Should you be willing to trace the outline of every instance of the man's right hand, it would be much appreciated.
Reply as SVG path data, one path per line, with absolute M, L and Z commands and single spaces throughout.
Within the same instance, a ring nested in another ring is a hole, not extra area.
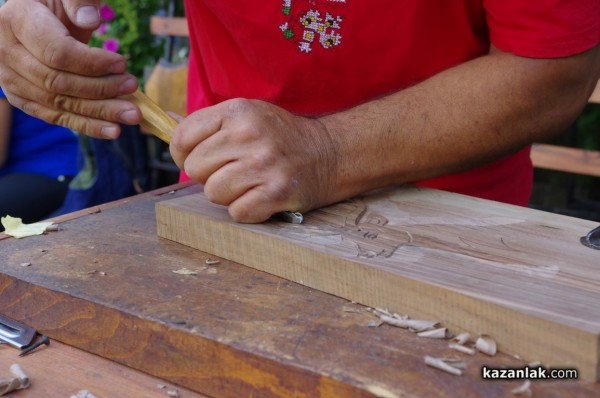
M 116 97 L 134 92 L 138 85 L 136 78 L 126 72 L 126 59 L 121 55 L 96 48 L 89 48 L 87 44 L 93 31 L 100 25 L 98 7 L 101 0 L 9 0 L 0 10 L 0 83 L 11 104 L 31 115 L 52 123 L 61 125 L 94 137 L 115 138 L 120 132 L 119 124 L 138 124 L 141 120 L 141 113 L 137 106 Z

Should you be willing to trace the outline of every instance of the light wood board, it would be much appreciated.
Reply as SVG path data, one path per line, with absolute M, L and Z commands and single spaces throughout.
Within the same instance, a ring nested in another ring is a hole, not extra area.
M 415 318 L 438 320 L 454 332 L 468 331 L 474 334 L 488 334 L 498 342 L 501 351 L 555 367 L 577 367 L 581 378 L 598 381 L 599 367 L 600 305 L 600 252 L 583 246 L 578 239 L 597 225 L 593 222 L 434 190 L 406 187 L 391 191 L 385 191 L 307 213 L 303 224 L 296 225 L 274 220 L 258 225 L 239 224 L 232 221 L 224 207 L 210 203 L 201 192 L 156 204 L 158 236 L 363 304 L 383 308 Z

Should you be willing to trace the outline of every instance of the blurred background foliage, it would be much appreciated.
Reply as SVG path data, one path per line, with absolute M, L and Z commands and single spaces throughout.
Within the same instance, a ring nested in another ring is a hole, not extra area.
M 534 190 L 530 204 L 530 207 L 552 212 L 596 221 L 600 221 L 600 178 L 591 176 L 574 174 L 550 170 L 534 169 Z M 593 150 L 600 150 L 600 104 L 589 103 L 576 121 L 569 130 L 549 143 L 557 145 Z
M 120 53 L 128 59 L 128 71 L 138 77 L 143 85 L 144 76 L 147 68 L 155 64 L 165 53 L 165 47 L 167 43 L 167 38 L 157 37 L 150 32 L 150 17 L 154 15 L 183 15 L 183 0 L 172 1 L 166 0 L 104 0 L 101 9 L 101 16 L 104 22 L 98 30 L 94 33 L 90 42 L 90 46 L 103 48 Z

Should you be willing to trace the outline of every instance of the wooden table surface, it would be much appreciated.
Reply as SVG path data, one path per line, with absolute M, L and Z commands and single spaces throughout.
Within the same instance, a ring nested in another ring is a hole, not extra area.
M 169 398 L 169 394 L 186 398 L 201 398 L 205 396 L 169 382 L 149 375 L 117 363 L 56 341 L 51 341 L 50 345 L 39 349 L 24 357 L 18 357 L 18 350 L 7 346 L 0 346 L 0 379 L 13 377 L 9 369 L 11 365 L 18 364 L 31 381 L 31 385 L 25 389 L 12 392 L 9 396 L 31 398 L 70 397 L 85 389 L 97 397 Z
M 0 240 L 0 313 L 31 325 L 61 344 L 55 343 L 20 361 L 25 370 L 31 369 L 32 382 L 51 391 L 66 391 L 61 396 L 68 396 L 87 385 L 120 388 L 116 390 L 98 388 L 97 398 L 116 396 L 169 396 L 155 386 L 164 383 L 170 388 L 178 388 L 182 397 L 206 395 L 219 397 L 324 396 L 363 397 L 506 397 L 524 381 L 488 381 L 481 378 L 481 366 L 520 367 L 525 363 L 509 354 L 468 356 L 449 350 L 447 341 L 419 338 L 412 332 L 387 325 L 368 327 L 375 318 L 365 307 L 157 237 L 154 207 L 156 202 L 199 191 L 184 184 L 62 218 L 59 231 L 20 240 L 9 238 Z M 600 395 L 599 383 L 579 381 L 532 381 L 532 390 L 535 397 L 588 397 Z M 426 366 L 423 359 L 427 355 L 441 357 L 458 356 L 467 363 L 465 375 L 454 376 Z M 10 375 L 7 369 L 17 352 L 9 347 L 0 347 L 0 378 Z M 55 375 L 36 373 L 54 362 Z M 13 396 L 34 396 L 22 391 Z M 219 264 L 207 264 L 207 260 L 219 260 Z M 186 275 L 184 269 L 194 273 Z

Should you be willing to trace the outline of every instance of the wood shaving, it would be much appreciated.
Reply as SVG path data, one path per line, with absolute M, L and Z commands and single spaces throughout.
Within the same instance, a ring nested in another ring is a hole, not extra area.
M 454 343 L 449 343 L 449 348 L 466 354 L 471 355 L 475 355 L 476 351 L 475 348 L 465 346 L 460 344 Z
M 448 364 L 456 368 L 461 369 L 466 369 L 467 365 L 465 361 L 461 358 L 456 356 L 457 357 L 447 357 L 439 358 Z
M 18 239 L 32 236 L 41 235 L 45 232 L 47 228 L 54 224 L 51 222 L 41 222 L 29 224 L 24 224 L 21 218 L 17 218 L 13 217 L 7 215 L 7 216 L 1 218 L 0 221 L 5 229 L 5 233 L 10 236 L 14 237 Z
M 76 393 L 76 394 L 71 396 L 70 398 L 96 398 L 96 396 L 89 391 L 87 390 L 81 390 Z
M 452 364 L 447 362 L 442 358 L 438 358 L 429 356 L 425 356 L 424 360 L 427 365 L 433 367 L 451 374 L 459 376 L 462 375 L 462 369 L 465 367 L 460 366 L 456 366 L 456 364 Z
M 215 259 L 206 259 L 205 262 L 207 265 L 215 265 L 220 263 L 220 261 Z
M 171 271 L 174 273 L 184 275 L 198 275 L 198 271 L 196 271 L 190 270 L 186 268 L 182 268 L 180 269 Z
M 354 313 L 362 313 L 362 309 L 360 308 L 348 306 L 343 306 L 342 309 L 343 312 Z
M 180 394 L 178 390 L 176 389 L 171 389 L 167 391 L 167 395 L 172 398 L 179 398 L 180 396 Z
M 367 391 L 379 398 L 400 398 L 397 394 L 385 387 L 377 385 L 366 385 L 365 388 Z
M 386 315 L 381 315 L 380 320 L 386 323 L 397 327 L 409 329 L 413 331 L 419 332 L 431 329 L 440 323 L 438 321 L 422 320 L 404 319 Z
M 495 341 L 490 337 L 486 335 L 481 335 L 477 340 L 475 346 L 477 350 L 486 354 L 490 356 L 494 356 L 497 351 L 497 345 Z
M 107 274 L 107 273 L 103 271 L 93 270 L 86 273 L 86 274 L 90 275 L 94 275 L 96 274 L 104 276 L 108 275 Z
M 533 394 L 531 388 L 531 382 L 527 379 L 523 384 L 511 390 L 511 393 L 515 395 L 524 395 L 528 397 L 532 397 Z
M 0 397 L 14 391 L 28 388 L 30 385 L 30 381 L 28 377 L 23 370 L 18 364 L 14 364 L 9 367 L 11 372 L 14 377 L 10 379 L 0 380 Z
M 378 320 L 372 320 L 368 322 L 367 327 L 376 328 L 382 325 L 383 323 L 382 321 Z
M 449 332 L 447 328 L 438 328 L 436 329 L 428 330 L 420 332 L 417 334 L 420 338 L 421 337 L 439 339 L 445 339 L 449 338 Z
M 378 316 L 385 315 L 392 317 L 393 315 L 387 309 L 377 308 L 377 307 L 373 309 L 374 314 Z
M 32 263 L 28 262 L 23 262 L 25 263 L 21 263 L 20 266 L 23 267 L 28 267 L 32 265 Z
M 459 334 L 452 339 L 453 342 L 457 344 L 463 345 L 471 340 L 471 335 L 468 333 L 464 332 Z

